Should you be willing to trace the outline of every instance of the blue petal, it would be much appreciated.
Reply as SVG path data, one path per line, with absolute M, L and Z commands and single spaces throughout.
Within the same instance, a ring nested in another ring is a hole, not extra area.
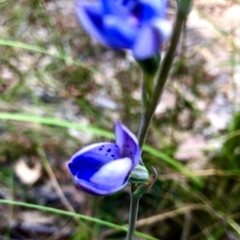
M 145 22 L 151 19 L 152 18 L 157 17 L 165 19 L 166 18 L 167 0 L 150 0 L 152 1 L 146 0 L 138 0 L 136 4 L 132 11 L 133 14 L 138 18 L 141 23 Z
M 134 57 L 137 59 L 144 59 L 149 58 L 154 55 L 159 51 L 162 44 L 165 39 L 170 36 L 171 29 L 167 21 L 156 18 L 152 20 L 149 24 L 145 24 L 141 29 L 138 36 L 136 41 L 132 49 Z
M 121 153 L 122 157 L 126 157 L 130 158 L 133 162 L 132 170 L 133 169 L 134 169 L 137 164 L 139 164 L 140 158 L 140 154 L 141 152 L 139 147 L 137 138 L 135 136 L 127 127 L 123 125 L 118 122 L 116 122 L 115 129 L 116 144 L 119 146 Z
M 106 39 L 108 39 L 108 41 L 112 47 L 117 48 L 131 48 L 137 35 L 138 29 L 134 26 L 130 25 L 127 21 L 113 15 L 108 15 L 103 18 L 105 34 Z
M 82 149 L 72 156 L 72 157 L 68 165 L 70 172 L 75 176 L 77 175 L 78 177 L 87 181 L 89 181 L 89 180 L 93 174 L 97 172 L 103 165 L 109 162 L 120 158 L 120 152 L 119 147 L 112 143 L 107 143 L 103 142 L 105 143 L 99 143 L 90 145 Z
M 114 15 L 123 18 L 123 19 L 130 15 L 131 9 L 135 3 L 135 1 L 133 0 L 126 1 L 124 0 L 103 0 L 101 1 L 102 5 L 103 13 L 105 15 Z
M 105 37 L 104 29 L 102 19 L 102 9 L 100 4 L 91 2 L 92 3 L 86 2 L 77 2 L 75 8 L 77 16 L 79 21 L 85 29 L 91 36 L 95 38 L 103 44 L 108 45 L 108 41 Z
M 108 195 L 120 190 L 121 189 L 127 184 L 128 176 L 129 178 L 129 173 L 132 167 L 132 163 L 131 159 L 127 158 L 122 158 L 124 159 L 118 159 L 114 161 L 112 161 L 102 166 L 89 180 L 90 181 L 82 180 L 78 175 L 75 177 L 75 181 L 78 186 L 88 192 L 95 195 Z
M 159 49 L 164 39 L 166 34 L 159 32 L 159 27 L 152 25 L 153 18 L 164 22 L 166 18 L 167 0 L 102 0 L 99 2 L 86 2 L 82 3 L 78 2 L 76 5 L 76 11 L 79 19 L 83 26 L 90 35 L 95 38 L 103 44 L 107 45 L 114 48 L 123 48 L 132 49 L 133 52 L 136 58 L 141 59 L 153 56 Z M 149 28 L 145 27 L 149 24 Z

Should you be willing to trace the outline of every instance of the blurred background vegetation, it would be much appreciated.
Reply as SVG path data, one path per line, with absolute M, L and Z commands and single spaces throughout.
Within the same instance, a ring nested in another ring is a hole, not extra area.
M 128 188 L 108 197 L 94 197 L 76 189 L 65 165 L 72 154 L 82 147 L 92 142 L 113 140 L 114 121 L 119 120 L 129 127 L 132 131 L 137 132 L 141 110 L 140 89 L 141 73 L 130 53 L 111 50 L 95 42 L 79 27 L 74 14 L 74 1 L 54 0 L 0 0 L 0 167 L 0 198 L 35 204 L 72 211 L 122 225 L 127 224 L 129 201 Z M 158 107 L 144 149 L 143 158 L 149 170 L 153 165 L 158 171 L 159 177 L 153 188 L 141 197 L 137 230 L 158 239 L 167 240 L 240 240 L 240 70 L 240 5 L 238 0 L 195 0 L 193 10 L 186 23 L 174 64 L 161 102 Z M 21 207 L 0 204 L 0 239 L 124 239 L 125 233 L 86 221 L 77 221 L 72 218 Z M 168 18 L 173 22 L 175 10 L 175 2 L 171 1 Z M 168 43 L 163 46 L 164 53 Z

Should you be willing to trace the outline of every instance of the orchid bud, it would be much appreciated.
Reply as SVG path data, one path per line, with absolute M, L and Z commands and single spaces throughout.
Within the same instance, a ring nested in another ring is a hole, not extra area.
M 145 167 L 141 165 L 137 165 L 132 172 L 130 176 L 130 180 L 129 181 L 133 183 L 140 183 L 145 182 L 149 179 L 149 175 L 148 171 Z

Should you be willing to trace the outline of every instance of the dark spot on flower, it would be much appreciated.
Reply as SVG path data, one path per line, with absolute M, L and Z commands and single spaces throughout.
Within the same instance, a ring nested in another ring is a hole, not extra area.
M 105 145 L 100 146 L 103 148 L 104 146 Z
M 102 151 L 102 148 L 99 148 L 99 151 Z
M 111 152 L 111 149 L 108 149 L 107 152 Z
M 130 155 L 132 155 L 132 152 L 130 152 Z
M 115 145 L 116 148 L 119 146 Z
M 115 158 L 115 156 L 116 155 L 112 154 L 111 157 Z
M 126 145 L 127 148 L 129 148 L 129 145 Z
M 132 10 L 132 14 L 138 19 L 141 17 L 142 13 L 142 6 L 140 4 L 136 4 Z

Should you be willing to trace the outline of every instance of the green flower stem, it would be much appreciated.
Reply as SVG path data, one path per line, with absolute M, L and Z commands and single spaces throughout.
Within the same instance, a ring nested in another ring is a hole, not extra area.
M 135 226 L 137 218 L 138 212 L 139 201 L 139 197 L 136 197 L 134 194 L 135 189 L 136 191 L 137 185 L 138 184 L 131 184 L 130 204 L 129 224 L 128 229 L 126 240 L 132 240 L 133 235 L 135 230 Z
M 161 65 L 160 71 L 158 77 L 157 75 L 157 80 L 153 95 L 151 100 L 147 107 L 145 114 L 142 116 L 139 130 L 138 137 L 140 147 L 142 147 L 145 141 L 148 130 L 150 124 L 156 108 L 163 91 L 168 75 L 170 71 L 178 43 L 181 33 L 182 28 L 184 24 L 186 17 L 178 12 L 177 15 L 173 32 L 171 40 L 171 43 L 167 53 Z
M 141 89 L 142 87 L 141 92 L 142 96 L 141 94 L 142 104 L 142 113 L 141 113 L 143 116 L 146 110 L 148 100 L 147 93 L 145 89 L 144 83 L 142 83 Z
M 151 86 L 153 86 L 153 84 L 154 76 L 151 76 L 147 74 L 143 71 L 143 78 L 142 82 L 141 91 L 142 97 L 141 95 L 142 103 L 142 108 L 141 119 L 143 119 L 145 115 L 146 110 L 150 100 L 151 99 L 153 90 Z M 142 159 L 141 158 L 140 163 L 143 167 L 144 165 Z
M 153 87 L 154 75 L 148 75 L 150 74 L 143 73 L 144 77 L 143 75 L 143 86 L 142 91 L 144 91 L 146 96 L 145 95 L 145 100 L 144 111 L 146 110 L 147 104 L 148 104 L 150 99 L 151 99 L 153 92 Z
M 181 34 L 182 28 L 185 22 L 187 14 L 183 14 L 178 8 L 178 11 L 172 36 L 170 46 L 162 63 L 154 90 L 151 99 L 146 101 L 146 90 L 144 85 L 142 90 L 144 99 L 143 100 L 143 105 L 144 103 L 143 109 L 144 111 L 142 115 L 141 120 L 140 126 L 138 134 L 139 145 L 141 149 L 145 141 L 149 126 L 153 117 L 154 113 L 163 91 L 167 78 L 171 68 L 178 43 Z M 126 240 L 132 240 L 137 218 L 139 202 L 139 197 L 134 196 L 134 192 L 138 186 L 135 184 L 131 184 L 131 200 L 130 204 L 129 223 L 129 227 L 127 235 Z

